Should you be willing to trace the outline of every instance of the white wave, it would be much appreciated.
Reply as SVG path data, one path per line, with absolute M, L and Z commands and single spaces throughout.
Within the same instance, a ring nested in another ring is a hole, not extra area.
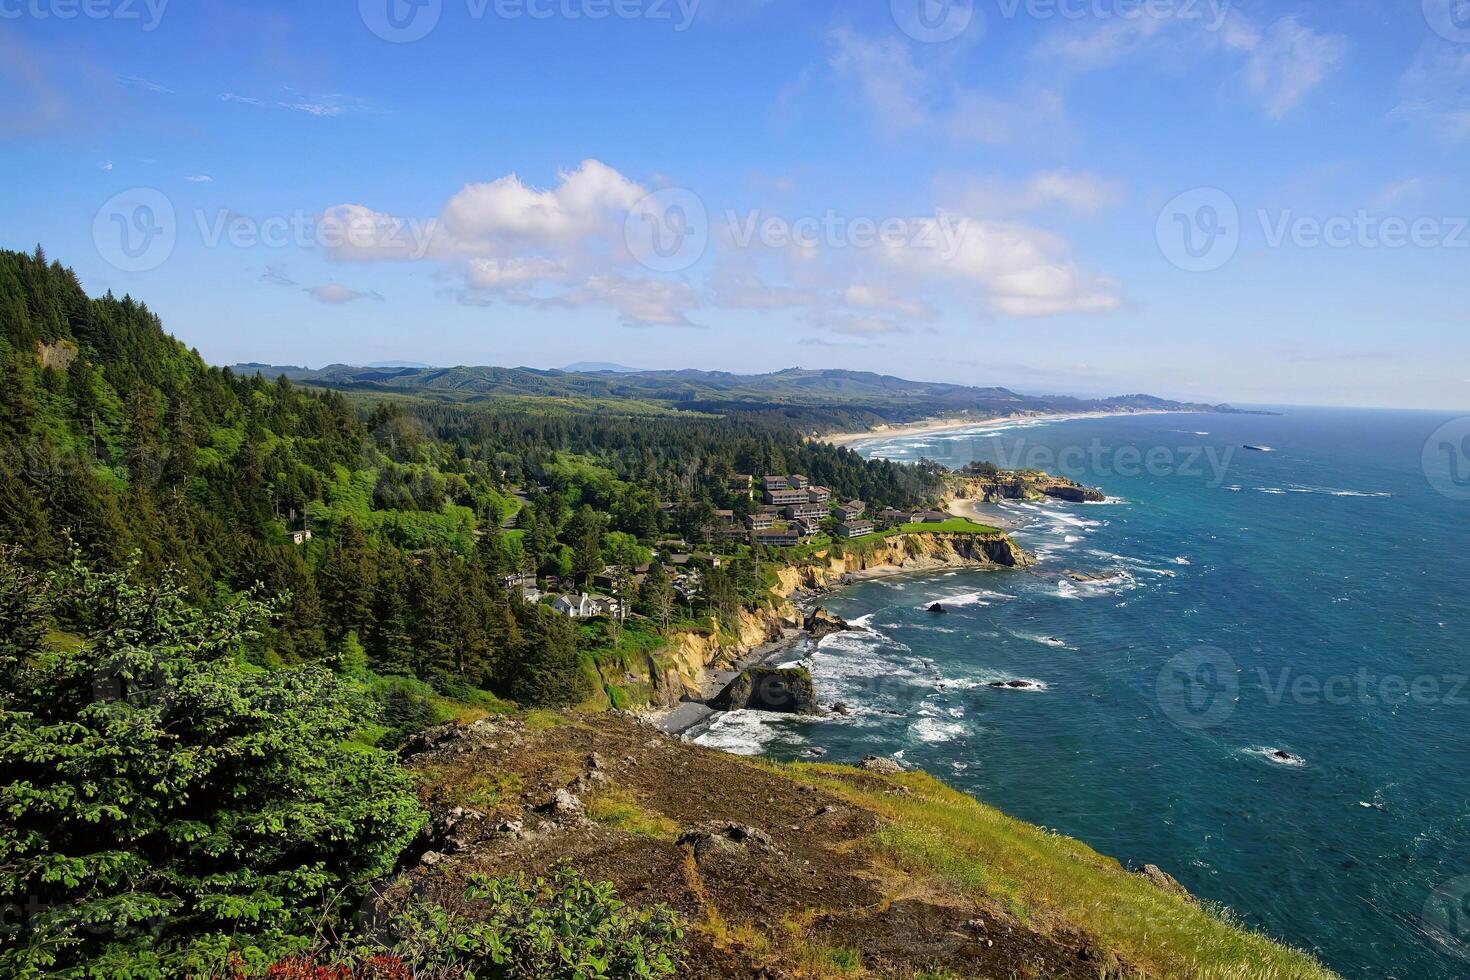
M 966 730 L 965 725 L 958 722 L 944 722 L 934 718 L 925 717 L 917 720 L 909 728 L 910 733 L 916 738 L 926 743 L 935 744 L 954 740 L 964 735 Z
M 1178 556 L 1170 560 L 1176 565 L 1187 566 L 1193 564 L 1189 558 L 1182 556 Z
M 1037 693 L 1049 690 L 1048 685 L 1044 681 L 1028 678 L 1020 678 L 1012 676 L 1002 676 L 993 678 L 984 682 L 986 687 L 996 690 Z
M 970 592 L 928 600 L 915 608 L 926 610 L 935 603 L 947 608 L 962 608 L 972 606 L 987 606 L 992 605 L 994 601 L 1005 601 L 1015 598 L 1009 594 L 987 590 Z
M 758 755 L 764 752 L 766 746 L 782 734 L 778 719 L 783 717 L 749 710 L 740 710 L 725 713 L 716 717 L 708 729 L 692 740 L 695 744 L 739 755 Z
M 1020 639 L 1022 639 L 1055 648 L 1070 649 L 1067 643 L 1062 639 L 1052 636 L 1046 636 L 1033 634 L 1013 632 L 1010 634 Z
M 1277 747 L 1265 746 L 1252 746 L 1241 750 L 1245 754 L 1259 756 L 1274 764 L 1292 767 L 1306 767 L 1306 760 Z

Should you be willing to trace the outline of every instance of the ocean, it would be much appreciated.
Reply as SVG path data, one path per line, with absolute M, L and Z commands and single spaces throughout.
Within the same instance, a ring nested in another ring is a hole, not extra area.
M 1470 976 L 1470 422 L 1430 413 L 1289 408 L 1280 415 L 1169 414 L 1023 423 L 975 432 L 870 440 L 857 447 L 865 455 L 912 461 L 926 456 L 956 467 L 975 459 L 1060 472 L 1106 491 L 1105 504 L 1012 503 L 986 508 L 1041 560 L 1034 569 L 915 574 L 858 583 L 823 602 L 859 628 L 796 652 L 812 670 L 824 703 L 844 702 L 851 713 L 808 720 L 742 711 L 721 716 L 698 742 L 784 758 L 856 761 L 869 754 L 895 755 L 1016 816 L 1073 836 L 1131 866 L 1156 863 L 1198 896 L 1230 907 L 1240 921 L 1307 950 L 1347 977 L 1433 978 Z

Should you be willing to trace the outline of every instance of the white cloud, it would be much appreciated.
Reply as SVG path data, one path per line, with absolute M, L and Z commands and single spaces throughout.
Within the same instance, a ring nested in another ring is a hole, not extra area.
M 1065 143 L 1070 142 L 1072 129 L 1062 95 L 1052 89 L 1034 89 L 1011 99 L 976 91 L 963 91 L 956 98 L 954 107 L 948 118 L 948 128 L 951 136 L 957 140 L 978 142 L 997 146 L 1018 144 Z
M 1400 101 L 1392 114 L 1424 126 L 1445 140 L 1458 141 L 1470 138 L 1470 47 L 1436 40 L 1424 44 L 1399 81 Z
M 564 264 L 548 258 L 515 256 L 507 258 L 479 257 L 470 259 L 466 266 L 466 282 L 473 288 L 496 290 L 520 289 L 531 286 L 539 282 L 559 282 L 568 279 L 568 270 Z
M 954 248 L 889 247 L 885 255 L 894 266 L 919 276 L 936 276 L 982 291 L 993 309 L 1012 316 L 1027 317 L 1075 313 L 1100 313 L 1116 310 L 1122 305 L 1113 281 L 1082 269 L 1069 255 L 1065 241 L 1058 236 L 1020 224 L 981 219 L 949 217 L 960 231 Z M 937 238 L 943 233 L 937 229 L 931 234 Z
M 925 73 L 915 66 L 908 47 L 895 38 L 887 37 L 875 40 L 864 37 L 845 27 L 838 27 L 828 34 L 829 55 L 828 64 L 837 78 L 843 82 L 856 85 L 881 122 L 891 128 L 912 128 L 926 121 L 921 99 L 928 82 Z
M 645 195 L 645 188 L 608 165 L 589 159 L 547 188 L 531 187 L 514 174 L 464 187 L 447 201 L 439 218 L 410 222 L 359 204 L 342 204 L 326 210 L 322 222 L 337 229 L 328 254 L 343 261 L 430 259 L 448 266 L 461 280 L 460 301 L 469 304 L 507 303 L 544 309 L 605 308 L 630 325 L 693 326 L 695 313 L 705 305 L 741 310 L 796 311 L 820 330 L 853 336 L 872 336 L 910 330 L 915 322 L 935 319 L 931 290 L 957 287 L 968 302 L 987 302 L 995 310 L 1020 316 L 1107 311 L 1120 305 L 1112 284 L 1072 261 L 1066 240 L 1030 226 L 938 212 L 932 217 L 895 219 L 903 234 L 862 244 L 822 239 L 800 246 L 740 238 L 727 226 L 709 229 L 714 271 L 702 277 L 697 266 L 683 277 L 651 273 L 637 264 L 623 240 L 623 224 Z M 1059 171 L 1036 174 L 1021 189 L 1030 202 L 1085 211 L 1101 208 L 1117 197 L 1115 187 L 1094 175 Z
M 213 178 L 208 175 L 189 175 L 185 177 L 186 181 L 194 183 L 208 183 L 213 182 Z
M 1237 73 L 1241 85 L 1260 102 L 1268 118 L 1279 121 L 1340 66 L 1347 52 L 1347 40 L 1343 35 L 1320 33 L 1302 24 L 1295 16 L 1285 16 L 1263 27 L 1229 4 L 1173 4 L 1163 15 L 1149 11 L 1132 18 L 1106 18 L 1073 22 L 1044 38 L 1033 51 L 1033 59 L 1063 77 L 1101 70 L 1148 55 L 1176 72 L 1197 70 L 1205 52 L 1213 49 L 1244 60 Z
M 843 303 L 851 307 L 882 312 L 917 319 L 932 319 L 934 315 L 932 308 L 921 299 L 903 292 L 889 285 L 869 283 L 853 283 L 843 290 L 841 296 Z
M 967 213 L 982 215 L 1007 215 L 1059 208 L 1086 215 L 1095 215 L 1117 204 L 1124 197 L 1121 183 L 1091 173 L 1061 170 L 1042 171 L 1020 181 L 991 178 L 960 179 L 951 177 L 940 181 L 940 195 Z
M 1437 182 L 1425 176 L 1414 176 L 1391 182 L 1384 186 L 1372 200 L 1372 207 L 1384 209 L 1426 198 L 1434 189 Z
M 106 172 L 114 169 L 113 163 L 109 161 L 105 161 L 98 164 L 99 169 Z
M 174 94 L 173 90 L 150 80 L 134 75 L 117 75 L 116 79 L 117 83 L 126 86 L 136 87 L 155 94 Z
M 869 315 L 837 313 L 815 314 L 810 318 L 814 325 L 845 336 L 862 337 L 877 337 L 910 332 L 908 328 L 889 318 Z
M 489 182 L 468 185 L 452 197 L 442 213 L 447 233 L 473 251 L 505 244 L 527 244 L 535 246 L 574 246 L 591 237 L 611 238 L 620 234 L 624 215 L 647 191 L 601 161 L 585 160 L 576 170 L 559 174 L 561 184 L 545 191 L 526 186 L 514 173 Z
M 354 290 L 336 283 L 329 283 L 310 287 L 305 290 L 313 299 L 324 304 L 337 305 L 345 304 L 364 299 L 371 299 L 377 301 L 383 301 L 384 297 L 375 291 L 362 291 Z
M 1250 52 L 1241 74 L 1247 88 L 1262 100 L 1267 116 L 1279 120 L 1294 108 L 1331 73 L 1339 67 L 1347 51 L 1347 41 L 1343 36 L 1317 33 L 1289 16 L 1277 20 L 1260 34 L 1244 30 L 1234 35 L 1227 35 L 1226 42 Z

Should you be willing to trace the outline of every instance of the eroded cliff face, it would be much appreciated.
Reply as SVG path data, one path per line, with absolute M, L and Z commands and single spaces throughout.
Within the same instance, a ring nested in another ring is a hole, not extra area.
M 1002 471 L 993 475 L 965 475 L 955 477 L 951 486 L 951 492 L 956 500 L 972 500 L 991 503 L 1003 500 L 1036 500 L 1052 498 L 1073 502 L 1101 502 L 1107 498 L 1102 492 L 1064 477 L 1055 476 L 1038 471 Z
M 661 707 L 671 707 L 686 697 L 700 698 L 714 671 L 731 668 L 760 646 L 780 639 L 787 629 L 802 628 L 802 616 L 791 600 L 795 594 L 824 592 L 846 584 L 849 576 L 886 570 L 901 571 L 991 566 L 1026 567 L 1035 560 L 1003 533 L 988 534 L 918 533 L 860 543 L 861 552 L 853 551 L 839 557 L 829 549 L 778 570 L 772 608 L 741 612 L 739 623 L 710 635 L 692 632 L 674 633 L 662 657 L 668 666 L 662 670 L 649 663 L 654 702 Z
M 931 569 L 992 566 L 1025 567 L 1034 563 L 1034 558 L 1016 545 L 1005 533 L 991 534 L 937 533 L 916 533 L 892 537 L 862 551 L 838 556 L 830 552 L 820 552 L 804 563 L 783 567 L 778 573 L 778 595 L 785 600 L 799 590 L 809 592 L 825 591 L 844 584 L 848 576 L 884 569 L 919 571 Z

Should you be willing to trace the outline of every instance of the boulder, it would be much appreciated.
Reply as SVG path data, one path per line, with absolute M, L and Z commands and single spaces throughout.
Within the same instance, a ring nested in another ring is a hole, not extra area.
M 548 815 L 555 819 L 571 819 L 580 818 L 585 812 L 584 804 L 577 796 L 565 788 L 556 790 L 551 800 L 537 808 L 538 812 Z
M 809 671 L 803 668 L 777 668 L 760 666 L 745 670 L 708 704 L 718 710 L 750 710 L 811 715 L 820 713 L 813 681 Z
M 1163 891 L 1176 895 L 1194 904 L 1198 901 L 1185 889 L 1183 885 L 1170 875 L 1155 865 L 1151 864 L 1146 864 L 1136 872 Z
M 832 615 L 819 606 L 806 616 L 802 628 L 815 639 L 819 640 L 823 637 L 839 632 L 847 631 L 851 629 L 850 625 L 839 617 Z
M 947 614 L 947 609 L 941 604 L 937 602 L 928 607 L 927 611 L 936 614 Z
M 725 853 L 735 853 L 747 848 L 755 848 L 767 851 L 775 851 L 776 847 L 769 835 L 757 828 L 731 821 L 708 821 L 685 830 L 677 837 L 677 844 L 691 849 L 697 861 L 705 859 L 712 854 Z
M 898 774 L 904 771 L 901 765 L 893 759 L 874 755 L 869 755 L 862 760 L 859 767 L 866 771 L 879 774 Z

